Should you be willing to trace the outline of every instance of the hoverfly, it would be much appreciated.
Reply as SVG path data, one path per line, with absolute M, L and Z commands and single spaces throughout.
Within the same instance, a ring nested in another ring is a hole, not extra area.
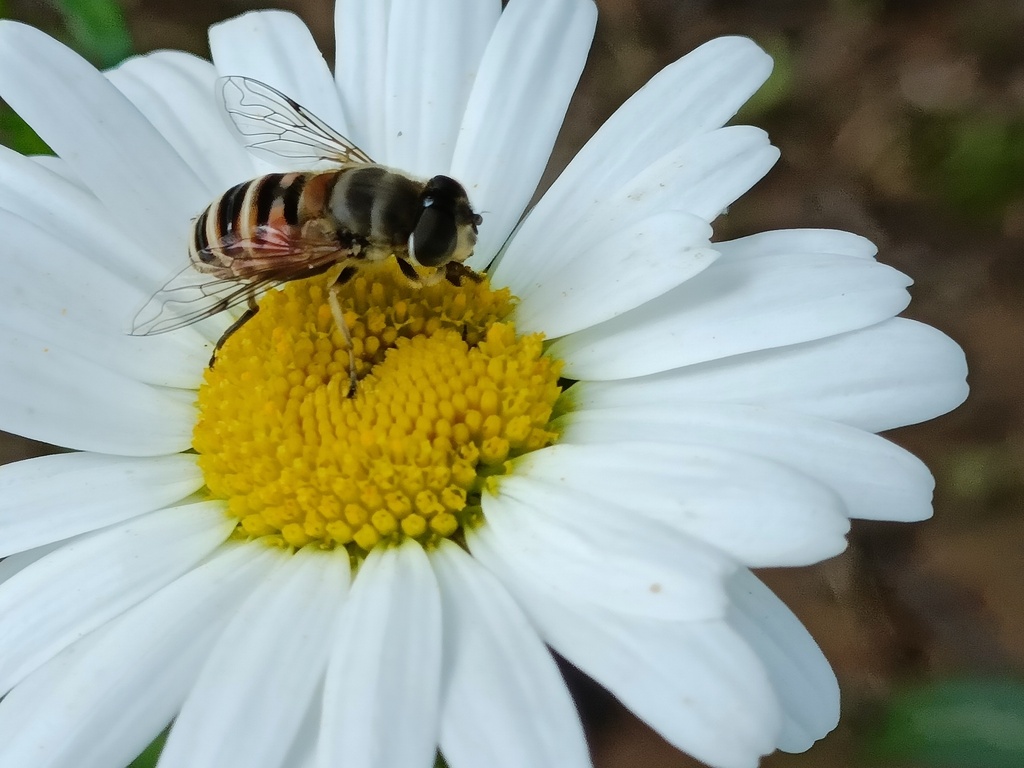
M 211 364 L 226 338 L 259 311 L 256 298 L 271 287 L 335 270 L 338 276 L 329 293 L 332 312 L 347 341 L 348 333 L 336 294 L 337 288 L 357 274 L 361 266 L 394 256 L 405 277 L 418 284 L 446 279 L 458 286 L 464 278 L 482 279 L 463 262 L 473 253 L 482 217 L 473 211 L 463 185 L 443 174 L 424 181 L 373 162 L 362 150 L 295 101 L 262 82 L 236 75 L 219 79 L 218 90 L 227 115 L 251 148 L 261 149 L 309 166 L 326 160 L 338 167 L 330 170 L 267 174 L 236 185 L 217 198 L 194 220 L 189 246 L 189 265 L 165 284 L 134 317 L 131 335 L 160 335 L 189 325 L 243 303 L 249 306 L 217 342 Z M 436 269 L 426 280 L 417 273 L 416 266 Z M 354 386 L 354 364 L 350 342 L 349 350 Z

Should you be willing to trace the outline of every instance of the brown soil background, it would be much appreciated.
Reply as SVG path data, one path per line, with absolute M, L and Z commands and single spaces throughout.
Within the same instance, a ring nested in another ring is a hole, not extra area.
M 944 330 L 965 348 L 971 368 L 972 397 L 951 415 L 889 435 L 924 459 L 938 477 L 934 520 L 914 525 L 855 523 L 847 553 L 813 568 L 763 574 L 807 625 L 836 669 L 843 691 L 843 720 L 837 730 L 805 755 L 769 757 L 764 765 L 776 767 L 869 765 L 856 759 L 877 707 L 906 685 L 964 675 L 1020 677 L 1024 663 L 1024 532 L 1022 464 L 1024 460 L 1024 355 L 1024 259 L 1024 189 L 1014 180 L 1024 146 L 1014 135 L 1024 110 L 1024 5 L 1008 0 L 897 2 L 844 0 L 824 1 L 597 0 L 601 11 L 596 41 L 547 174 L 547 184 L 608 115 L 656 71 L 717 34 L 749 35 L 778 56 L 777 75 L 743 118 L 768 130 L 783 156 L 772 173 L 715 225 L 720 239 L 783 227 L 836 227 L 861 233 L 880 245 L 879 259 L 914 277 L 913 302 L 906 314 Z M 694 766 L 598 691 L 583 686 L 581 692 L 598 768 Z M 139 51 L 178 47 L 206 55 L 205 26 L 254 6 L 245 2 L 132 0 L 125 9 Z M 325 0 L 279 2 L 303 17 L 332 61 L 332 5 Z M 0 434 L 0 463 L 48 452 L 45 445 Z M 36 5 L 9 2 L 9 15 L 39 23 Z

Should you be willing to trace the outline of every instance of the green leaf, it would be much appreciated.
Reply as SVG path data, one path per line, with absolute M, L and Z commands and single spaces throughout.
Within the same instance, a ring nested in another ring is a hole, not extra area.
M 50 0 L 51 4 L 63 17 L 70 45 L 98 67 L 105 68 L 113 66 L 132 54 L 132 42 L 120 7 L 115 0 Z M 0 143 L 5 145 L 23 154 L 50 154 L 51 150 L 20 117 L 0 102 Z M 8 16 L 6 0 L 0 0 L 0 19 Z
M 132 54 L 132 42 L 120 6 L 113 0 L 54 0 L 56 8 L 63 15 L 73 48 L 102 69 L 113 66 Z
M 936 683 L 899 694 L 890 701 L 880 723 L 866 743 L 868 757 L 876 761 L 911 762 L 931 768 L 1019 768 L 1024 765 L 1024 683 L 1005 679 L 965 679 Z
M 168 731 L 164 730 L 127 768 L 155 768 L 164 745 L 167 739 Z
M 0 105 L 0 143 L 5 145 L 23 154 L 52 154 L 51 150 L 19 116 L 7 107 Z

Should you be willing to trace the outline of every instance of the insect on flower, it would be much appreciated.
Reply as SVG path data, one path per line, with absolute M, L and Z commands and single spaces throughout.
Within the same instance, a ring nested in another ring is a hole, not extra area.
M 192 324 L 245 302 L 249 307 L 219 339 L 211 363 L 227 338 L 258 311 L 257 296 L 276 285 L 332 271 L 335 277 L 328 295 L 332 313 L 347 340 L 349 335 L 337 297 L 338 288 L 357 274 L 361 266 L 394 257 L 406 278 L 419 285 L 445 279 L 458 286 L 465 277 L 479 282 L 480 276 L 463 263 L 473 254 L 482 217 L 473 211 L 463 185 L 443 174 L 424 181 L 373 162 L 363 151 L 295 101 L 264 83 L 237 75 L 219 79 L 217 88 L 227 115 L 249 147 L 308 165 L 325 161 L 339 166 L 330 170 L 267 174 L 236 185 L 217 198 L 194 221 L 189 246 L 189 265 L 169 280 L 134 317 L 130 333 L 141 336 L 165 333 Z M 416 271 L 416 266 L 434 269 L 425 278 Z M 349 349 L 353 387 L 356 380 L 350 342 Z

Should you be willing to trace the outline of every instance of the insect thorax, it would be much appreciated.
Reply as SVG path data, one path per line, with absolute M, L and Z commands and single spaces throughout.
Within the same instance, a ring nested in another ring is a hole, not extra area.
M 382 247 L 394 250 L 404 250 L 418 218 L 423 183 L 381 166 L 373 165 L 357 165 L 341 170 L 329 200 L 329 208 L 340 229 L 367 240 L 371 247 Z

